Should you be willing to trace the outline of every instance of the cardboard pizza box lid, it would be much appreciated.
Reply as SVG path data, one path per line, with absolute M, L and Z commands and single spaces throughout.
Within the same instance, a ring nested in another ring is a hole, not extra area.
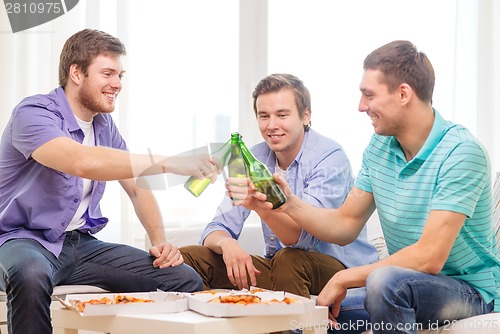
M 281 291 L 260 290 L 256 292 L 245 290 L 232 290 L 220 292 L 207 291 L 203 293 L 197 293 L 185 294 L 188 300 L 188 308 L 192 310 L 207 316 L 220 317 L 256 316 L 269 315 L 300 314 L 311 313 L 315 307 L 315 301 L 310 299 Z M 244 294 L 254 295 L 261 298 L 261 302 L 256 304 L 235 304 L 215 303 L 211 301 L 222 296 L 235 295 L 241 295 Z M 288 298 L 293 302 L 285 303 L 285 298 Z
M 159 313 L 170 313 L 186 311 L 188 308 L 188 301 L 183 293 L 156 291 L 154 292 L 126 293 L 110 293 L 88 294 L 68 294 L 64 300 L 58 299 L 65 307 L 78 313 L 82 316 L 98 316 L 122 314 L 136 314 Z M 83 312 L 79 312 L 75 307 L 73 301 L 77 300 L 85 302 L 94 299 L 98 300 L 105 297 L 114 300 L 116 295 L 121 295 L 129 297 L 148 299 L 154 300 L 151 302 L 146 302 L 115 304 L 87 304 Z

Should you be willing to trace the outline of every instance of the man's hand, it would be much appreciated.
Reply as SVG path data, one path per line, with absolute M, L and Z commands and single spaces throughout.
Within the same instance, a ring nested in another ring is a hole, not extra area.
M 251 210 L 258 212 L 262 209 L 267 210 L 272 210 L 272 203 L 266 202 L 266 195 L 259 192 L 249 178 L 227 178 L 226 183 L 227 195 L 233 200 L 233 205 L 239 205 Z
M 335 329 L 337 325 L 336 317 L 338 317 L 340 310 L 340 304 L 345 297 L 346 297 L 347 289 L 341 286 L 334 275 L 325 286 L 322 290 L 318 296 L 316 300 L 317 305 L 324 306 L 331 306 L 329 314 L 329 318 L 330 324 Z
M 255 186 L 248 177 L 246 180 L 246 184 L 238 178 L 227 178 L 226 183 L 227 194 L 233 201 L 233 205 L 240 205 L 250 210 L 256 211 L 259 213 L 272 210 L 276 212 L 284 211 L 282 210 L 286 205 L 286 203 L 280 207 L 274 210 L 272 203 L 266 202 L 267 196 L 257 190 Z M 281 188 L 287 198 L 294 196 L 286 181 L 277 174 L 273 174 L 274 179 Z
M 180 175 L 190 175 L 200 179 L 210 177 L 213 184 L 217 178 L 217 174 L 220 174 L 222 166 L 220 160 L 207 154 L 199 154 L 201 155 L 187 156 L 176 156 L 170 157 L 165 160 L 166 170 L 164 171 Z
M 228 278 L 234 286 L 238 286 L 239 289 L 248 289 L 252 286 L 256 286 L 256 275 L 261 273 L 254 267 L 251 256 L 244 250 L 241 247 L 236 240 L 228 238 L 220 242 L 220 246 L 222 249 L 222 256 L 226 266 Z M 247 280 L 249 276 L 250 282 Z
M 156 268 L 164 268 L 172 266 L 173 267 L 182 264 L 184 260 L 178 248 L 167 242 L 160 245 L 152 246 L 149 250 L 150 255 L 157 258 L 153 261 L 153 266 Z
M 276 182 L 280 187 L 287 198 L 293 196 L 295 196 L 294 195 L 290 188 L 288 184 L 279 174 L 275 173 L 273 176 L 273 177 Z
M 252 187 L 253 185 L 249 178 L 242 178 L 228 177 L 225 184 L 227 192 L 227 194 L 231 199 L 233 201 L 233 205 L 237 206 L 238 205 L 242 205 L 250 200 L 251 194 L 253 191 Z

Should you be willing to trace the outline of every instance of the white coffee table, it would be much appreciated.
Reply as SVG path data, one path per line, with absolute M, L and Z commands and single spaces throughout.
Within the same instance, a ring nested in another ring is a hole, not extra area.
M 242 334 L 251 334 L 275 332 L 293 329 L 302 329 L 304 334 L 325 334 L 327 330 L 327 307 L 316 306 L 313 312 L 309 314 L 268 316 L 257 316 L 226 318 L 220 318 L 208 317 L 192 311 L 188 311 L 177 313 L 130 315 L 102 316 L 89 316 L 83 317 L 72 311 L 58 307 L 52 309 L 52 321 L 55 334 L 77 334 L 79 330 L 83 330 L 117 334 L 195 334 L 227 333 Z

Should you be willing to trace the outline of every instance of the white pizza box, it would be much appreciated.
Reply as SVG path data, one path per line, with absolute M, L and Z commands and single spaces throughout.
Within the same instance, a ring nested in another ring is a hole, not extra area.
M 315 301 L 307 298 L 281 291 L 270 291 L 268 290 L 256 292 L 245 290 L 230 290 L 232 291 L 219 292 L 209 291 L 187 294 L 188 304 L 189 309 L 207 316 L 222 317 L 255 316 L 271 315 L 300 314 L 311 313 L 315 307 Z M 221 296 L 234 295 L 241 295 L 244 294 L 255 295 L 261 298 L 261 302 L 256 304 L 239 304 L 211 303 L 210 301 Z M 292 299 L 293 302 L 289 303 L 282 302 L 286 297 Z
M 156 291 L 154 292 L 126 293 L 109 293 L 87 294 L 68 294 L 64 300 L 58 299 L 65 307 L 78 313 L 82 316 L 100 316 L 122 314 L 135 314 L 158 313 L 170 313 L 186 311 L 188 308 L 188 301 L 183 293 Z M 87 304 L 83 312 L 79 312 L 73 305 L 71 300 L 88 301 L 92 299 L 100 299 L 106 297 L 113 301 L 116 295 L 122 295 L 130 297 L 150 299 L 155 302 L 150 302 L 115 304 Z

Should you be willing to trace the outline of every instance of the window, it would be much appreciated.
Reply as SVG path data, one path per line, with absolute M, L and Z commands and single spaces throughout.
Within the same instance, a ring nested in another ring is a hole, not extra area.
M 124 78 L 124 90 L 120 97 L 118 110 L 113 115 L 117 121 L 131 152 L 149 154 L 175 155 L 214 143 L 224 142 L 230 139 L 230 133 L 238 130 L 238 37 L 239 7 L 237 1 L 229 0 L 207 1 L 191 0 L 187 1 L 129 1 L 128 7 L 129 22 L 134 22 L 133 27 L 126 28 L 128 34 L 124 39 L 128 53 L 124 60 L 126 72 Z M 208 223 L 225 193 L 223 182 L 219 181 L 209 186 L 201 196 L 196 198 L 183 188 L 182 183 L 189 177 L 173 177 L 155 176 L 155 185 L 167 184 L 166 190 L 156 190 L 155 194 L 161 209 L 166 226 L 176 227 Z M 105 198 L 105 214 L 112 220 L 99 236 L 114 241 L 144 237 L 144 232 L 126 196 L 116 182 L 108 182 Z
M 350 159 L 355 174 L 359 171 L 363 151 L 373 133 L 373 129 L 366 114 L 358 112 L 358 105 L 360 97 L 359 86 L 363 70 L 363 60 L 372 51 L 378 47 L 397 39 L 409 40 L 416 44 L 417 48 L 425 52 L 433 64 L 437 79 L 434 96 L 434 106 L 447 119 L 452 118 L 453 104 L 456 0 L 437 1 L 429 0 L 418 1 L 382 0 L 333 1 L 323 0 L 310 1 L 292 0 L 271 0 L 269 4 L 269 72 L 288 72 L 296 75 L 302 79 L 311 92 L 312 106 L 312 127 L 321 133 L 338 141 L 345 149 Z

